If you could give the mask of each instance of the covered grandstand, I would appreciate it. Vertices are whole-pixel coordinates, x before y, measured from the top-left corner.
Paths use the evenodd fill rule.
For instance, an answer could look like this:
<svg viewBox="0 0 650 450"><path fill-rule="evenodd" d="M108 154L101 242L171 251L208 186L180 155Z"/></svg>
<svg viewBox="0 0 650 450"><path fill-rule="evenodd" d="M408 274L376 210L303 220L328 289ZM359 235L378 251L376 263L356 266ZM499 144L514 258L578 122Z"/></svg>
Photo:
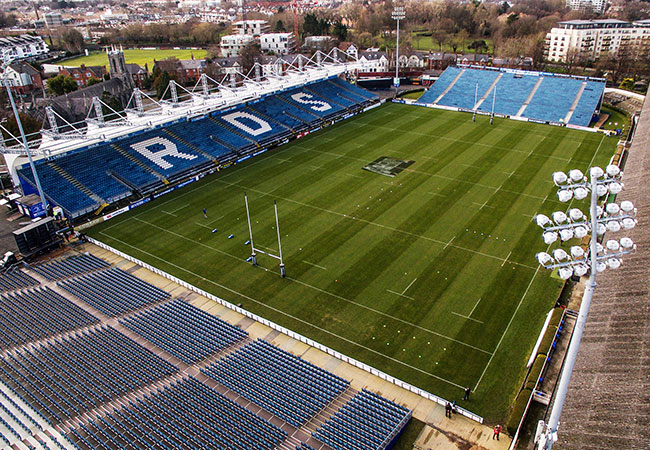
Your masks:
<svg viewBox="0 0 650 450"><path fill-rule="evenodd" d="M497 115L525 120L579 127L587 127L598 114L604 93L605 83L603 79L571 76L551 73L504 69L480 69L460 66L447 68L440 77L417 102L436 107L451 108L470 112L489 113L493 112Z"/></svg>

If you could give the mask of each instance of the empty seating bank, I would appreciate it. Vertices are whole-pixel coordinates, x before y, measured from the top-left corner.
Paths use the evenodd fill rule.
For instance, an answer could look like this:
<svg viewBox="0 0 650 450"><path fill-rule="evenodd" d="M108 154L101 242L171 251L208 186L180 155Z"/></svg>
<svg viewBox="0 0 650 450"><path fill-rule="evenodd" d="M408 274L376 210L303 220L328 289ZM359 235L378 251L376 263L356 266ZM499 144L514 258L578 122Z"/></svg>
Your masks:
<svg viewBox="0 0 650 450"><path fill-rule="evenodd" d="M490 70L456 67L449 67L431 87L419 98L418 103L441 105L468 111L491 112L493 107L496 114L526 118L530 120L588 127L599 110L605 87L604 80L575 77L546 73L504 70Z"/></svg>
<svg viewBox="0 0 650 450"><path fill-rule="evenodd" d="M96 210L103 204L109 204L134 195L147 195L170 184L209 170L271 146L278 145L297 134L359 111L378 100L377 96L336 77L276 94L223 111L217 111L208 116L178 121L156 129L140 132L105 143L58 155L50 159L37 161L36 165L42 187L49 201L63 208L67 216L74 218ZM26 195L35 192L35 182L28 164L17 171Z"/></svg>

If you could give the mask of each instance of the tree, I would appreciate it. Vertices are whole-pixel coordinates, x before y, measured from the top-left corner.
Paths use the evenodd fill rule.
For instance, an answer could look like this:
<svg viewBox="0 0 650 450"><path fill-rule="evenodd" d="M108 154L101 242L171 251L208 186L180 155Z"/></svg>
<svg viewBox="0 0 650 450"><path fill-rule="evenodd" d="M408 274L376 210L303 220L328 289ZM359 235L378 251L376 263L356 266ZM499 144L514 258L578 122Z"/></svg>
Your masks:
<svg viewBox="0 0 650 450"><path fill-rule="evenodd" d="M318 19L315 14L309 13L304 16L302 30L303 28L303 35L307 36L308 35L318 35L319 24Z"/></svg>
<svg viewBox="0 0 650 450"><path fill-rule="evenodd" d="M57 96L61 95L77 90L78 87L76 83L73 78L68 75L60 74L56 76L47 80L48 91Z"/></svg>
<svg viewBox="0 0 650 450"><path fill-rule="evenodd" d="M160 100L164 99L163 96L167 98L171 95L167 88L169 83L171 79L170 75L166 70L161 72L159 76L155 78L153 82L153 86L156 91L157 98Z"/></svg>
<svg viewBox="0 0 650 450"><path fill-rule="evenodd" d="M434 27L431 31L432 40L437 43L439 47L439 51L443 52L442 51L442 45L447 42L448 38L448 34L444 31L440 29L435 27L435 24Z"/></svg>
<svg viewBox="0 0 650 450"><path fill-rule="evenodd" d="M482 40L475 40L468 45L468 48L474 50L475 54L480 52L482 51L486 51L488 50L488 46L485 40L480 39Z"/></svg>
<svg viewBox="0 0 650 450"><path fill-rule="evenodd" d="M629 90L633 90L634 86L634 79L632 78L626 78L620 83L619 87L620 89Z"/></svg>
<svg viewBox="0 0 650 450"><path fill-rule="evenodd" d="M102 112L104 116L105 120L109 121L116 120L122 118L121 112L124 110L123 106L120 100L107 91L104 91L102 94L101 99L104 104L102 106Z"/></svg>
<svg viewBox="0 0 650 450"><path fill-rule="evenodd" d="M275 25L274 30L274 32L285 32L286 30L284 24L282 20L278 20Z"/></svg>
<svg viewBox="0 0 650 450"><path fill-rule="evenodd" d="M86 84L87 87L92 86L96 84L98 84L102 82L100 79L93 77L89 79Z"/></svg>
<svg viewBox="0 0 650 450"><path fill-rule="evenodd" d="M74 53L80 53L84 48L84 41L83 37L80 32L73 28L65 28L61 34L59 38L61 45L67 52Z"/></svg>
<svg viewBox="0 0 650 450"><path fill-rule="evenodd" d="M256 41L250 41L241 51L239 57L242 74L248 74L250 70L254 67L255 63L260 59L261 55L261 51L260 44Z"/></svg>
<svg viewBox="0 0 650 450"><path fill-rule="evenodd" d="M42 123L31 117L23 113L19 113L19 117L24 131L28 141L31 141L39 138L38 132L42 127ZM14 136L19 136L19 130L14 116L12 114L7 120L4 126L9 133ZM5 141L9 139L11 144L15 143L9 134L4 130L2 130L2 134Z"/></svg>
<svg viewBox="0 0 650 450"><path fill-rule="evenodd" d="M17 20L15 15L2 12L0 12L0 28L6 28L15 26L17 24Z"/></svg>
<svg viewBox="0 0 650 450"><path fill-rule="evenodd" d="M337 20L334 24L332 32L332 35L338 39L340 41L345 41L347 38L348 33L348 29L346 25L344 24L339 20Z"/></svg>

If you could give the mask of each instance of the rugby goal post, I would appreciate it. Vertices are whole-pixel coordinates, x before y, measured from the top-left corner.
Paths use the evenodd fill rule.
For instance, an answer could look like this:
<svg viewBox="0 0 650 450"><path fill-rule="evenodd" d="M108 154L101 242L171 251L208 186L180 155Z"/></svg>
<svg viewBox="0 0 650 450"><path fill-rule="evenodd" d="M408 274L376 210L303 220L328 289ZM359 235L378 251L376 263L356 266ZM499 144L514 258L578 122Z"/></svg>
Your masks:
<svg viewBox="0 0 650 450"><path fill-rule="evenodd" d="M279 225L277 202L274 200L274 209L279 253L278 255L256 248L255 249L253 237L247 194L244 194L245 200L245 205L248 225L250 246L251 246L251 263L256 266L257 264L257 253L260 253L276 259L280 261L280 274L282 278L286 277L285 265L284 265L283 261L280 230Z"/></svg>

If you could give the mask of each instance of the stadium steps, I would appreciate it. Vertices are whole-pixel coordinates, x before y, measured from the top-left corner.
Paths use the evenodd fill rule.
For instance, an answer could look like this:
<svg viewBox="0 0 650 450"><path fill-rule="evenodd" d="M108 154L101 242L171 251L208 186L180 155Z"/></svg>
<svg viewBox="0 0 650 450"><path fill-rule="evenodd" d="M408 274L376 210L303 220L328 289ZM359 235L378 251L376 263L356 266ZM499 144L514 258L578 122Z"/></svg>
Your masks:
<svg viewBox="0 0 650 450"><path fill-rule="evenodd" d="M458 73L458 74L441 94L434 100L433 104L437 104L451 89L460 78L465 72L464 68L462 71Z"/></svg>
<svg viewBox="0 0 650 450"><path fill-rule="evenodd" d="M238 152L238 148L220 139L216 136L214 135L210 135L209 138L215 142L231 150L236 153Z"/></svg>
<svg viewBox="0 0 650 450"><path fill-rule="evenodd" d="M47 164L60 175L78 189L98 203L102 204L106 201L93 192L74 177L66 171L54 161L48 161Z"/></svg>
<svg viewBox="0 0 650 450"><path fill-rule="evenodd" d="M359 391L349 386L337 396L300 428L310 435L315 432L324 425L325 422L329 420L332 415L340 409L359 392Z"/></svg>
<svg viewBox="0 0 650 450"><path fill-rule="evenodd" d="M472 110L478 110L482 103L486 100L488 96L496 86L500 79L503 77L504 73L502 71L497 77L489 87L485 93L474 106Z"/></svg>
<svg viewBox="0 0 650 450"><path fill-rule="evenodd" d="M141 161L130 153L117 144L112 143L111 146L113 148L125 157L133 162L145 170L151 173L158 178L165 184L169 184L169 181L162 175L154 170L149 166Z"/></svg>
<svg viewBox="0 0 650 450"><path fill-rule="evenodd" d="M213 156L205 152L195 145L184 139L174 132L168 129L169 128L164 128L163 131L168 134L175 139L179 141L188 147L194 150L208 159L212 161L215 165L219 164L218 160Z"/></svg>
<svg viewBox="0 0 650 450"><path fill-rule="evenodd" d="M587 85L586 81L581 84L581 85L572 103L568 112L564 119L564 124L568 123L572 116L576 108L585 89Z"/></svg>
<svg viewBox="0 0 650 450"><path fill-rule="evenodd" d="M296 103L291 102L280 95L278 95L277 98L286 103L290 105L299 109L309 116L313 116L319 120L319 122L324 123L324 121L321 117L317 115L305 108L304 108ZM288 113L289 112L285 112L285 114L289 115L289 116L306 123L310 123L309 122L305 122L305 120L293 115Z"/></svg>
<svg viewBox="0 0 650 450"><path fill-rule="evenodd" d="M259 148L260 144L256 141L246 136L234 128L229 126L224 123L219 121L216 119L212 117L210 117L210 121L211 120L215 123L229 132L238 136L250 142Z"/></svg>
<svg viewBox="0 0 650 450"><path fill-rule="evenodd" d="M540 77L534 86L530 93L517 113L514 117L521 117L525 111L525 110L529 104L532 100L535 94L542 82L544 77Z"/></svg>
<svg viewBox="0 0 650 450"><path fill-rule="evenodd" d="M342 84L337 84L331 80L326 81L341 90L343 90L358 96L361 96L362 94L353 91ZM362 104L369 103L373 102L371 97L365 97L367 101L362 103ZM345 98L351 101L353 101L353 100L341 94L338 95L342 95Z"/></svg>
<svg viewBox="0 0 650 450"><path fill-rule="evenodd" d="M272 117L265 114L259 111L253 109L247 106L245 109L249 111L254 115L258 115L290 131L295 134L296 131L288 126L280 122Z"/></svg>
<svg viewBox="0 0 650 450"><path fill-rule="evenodd" d="M327 100L339 106L345 110L345 111L350 112L350 108L342 104L337 102L331 98L327 98ZM322 96L322 94L318 94L318 93L305 86L305 90L311 93L317 97Z"/></svg>

